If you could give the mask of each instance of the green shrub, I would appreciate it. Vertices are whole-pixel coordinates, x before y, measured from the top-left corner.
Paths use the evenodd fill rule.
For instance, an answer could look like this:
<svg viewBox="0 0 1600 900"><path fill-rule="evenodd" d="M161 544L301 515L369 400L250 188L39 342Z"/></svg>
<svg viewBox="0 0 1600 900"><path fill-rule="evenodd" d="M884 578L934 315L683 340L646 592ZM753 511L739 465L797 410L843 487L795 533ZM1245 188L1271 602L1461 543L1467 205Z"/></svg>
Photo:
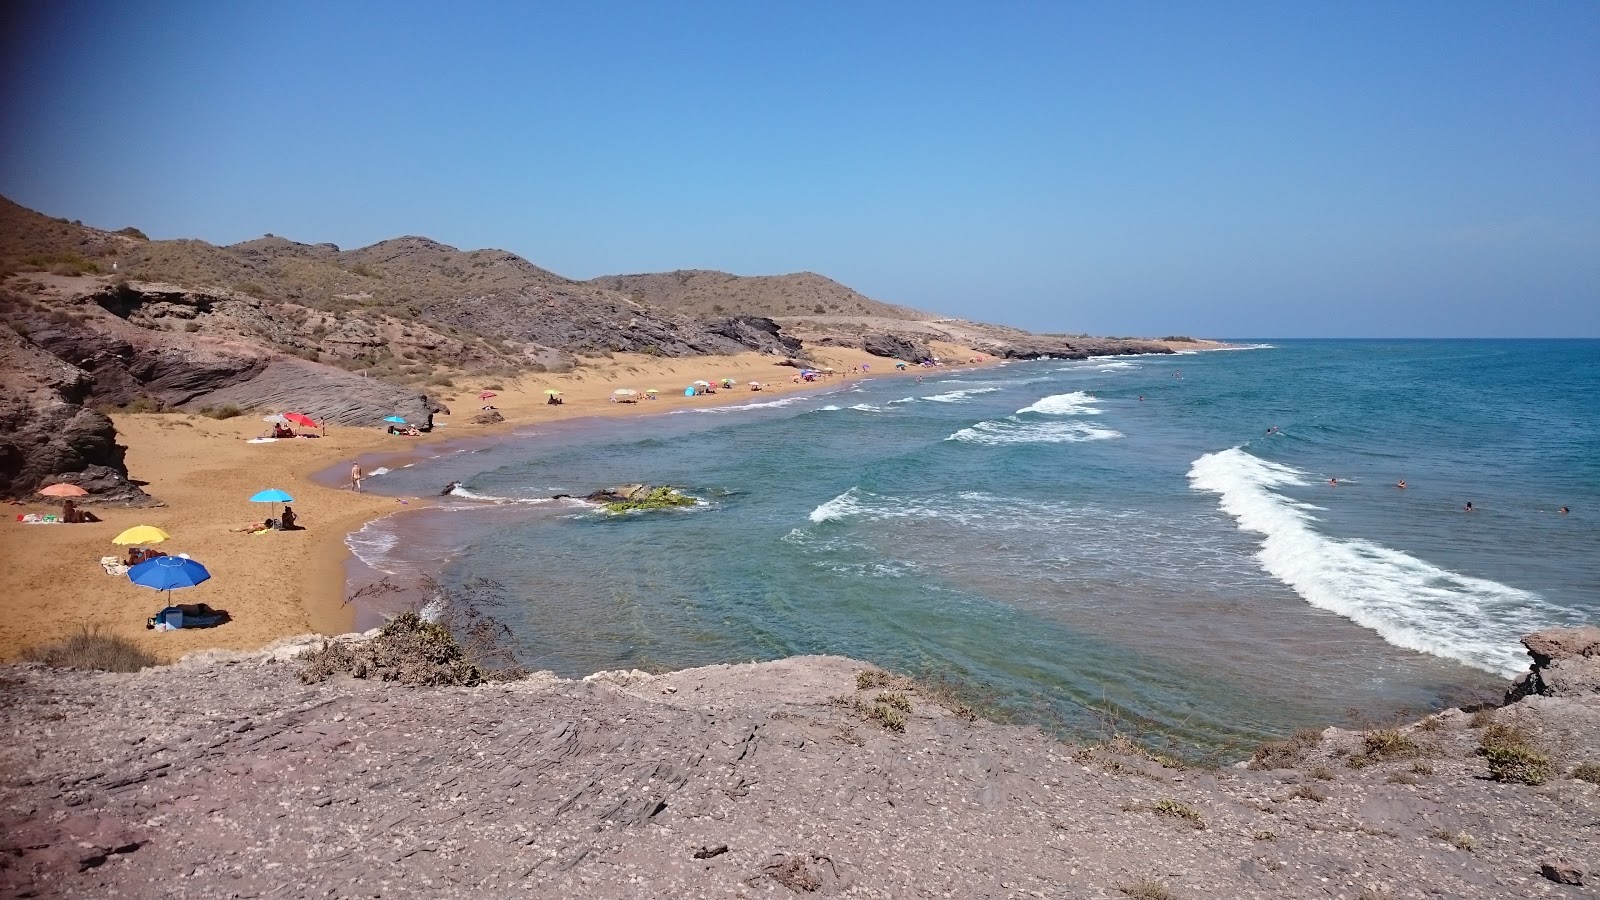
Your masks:
<svg viewBox="0 0 1600 900"><path fill-rule="evenodd" d="M1484 747L1480 751L1487 761L1491 778L1499 782L1538 785L1547 781L1550 768L1549 758L1525 745Z"/></svg>
<svg viewBox="0 0 1600 900"><path fill-rule="evenodd" d="M98 628L80 626L79 630L57 643L24 652L24 658L57 668L93 669L114 672L135 672L158 664L155 657L124 638L102 633Z"/></svg>
<svg viewBox="0 0 1600 900"><path fill-rule="evenodd" d="M129 226L118 230L114 233L130 237L143 241L149 241L148 236L141 230L133 226Z"/></svg>
<svg viewBox="0 0 1600 900"><path fill-rule="evenodd" d="M184 332L192 333L200 331L202 327L201 323L193 321L189 321L184 326Z"/></svg>

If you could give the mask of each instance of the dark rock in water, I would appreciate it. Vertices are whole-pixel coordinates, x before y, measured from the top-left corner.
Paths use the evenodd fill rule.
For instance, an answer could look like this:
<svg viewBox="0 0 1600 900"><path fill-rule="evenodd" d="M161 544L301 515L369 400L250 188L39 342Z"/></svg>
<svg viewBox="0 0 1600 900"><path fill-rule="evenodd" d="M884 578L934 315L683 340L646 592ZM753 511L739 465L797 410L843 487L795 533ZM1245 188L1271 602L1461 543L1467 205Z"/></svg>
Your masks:
<svg viewBox="0 0 1600 900"><path fill-rule="evenodd" d="M1580 886L1584 884L1587 873L1586 868L1581 864L1565 860L1551 860L1543 863L1541 867L1541 873L1546 879L1559 884Z"/></svg>
<svg viewBox="0 0 1600 900"><path fill-rule="evenodd" d="M500 412L496 410L488 410L480 413L472 417L469 421L474 424L485 425L497 424L505 421Z"/></svg>
<svg viewBox="0 0 1600 900"><path fill-rule="evenodd" d="M1528 696L1577 697L1600 693L1600 626L1589 625L1576 628L1547 629L1527 636L1522 641L1534 660L1529 672L1519 677L1507 693L1506 702L1511 703Z"/></svg>
<svg viewBox="0 0 1600 900"><path fill-rule="evenodd" d="M628 502L637 501L649 496L654 487L647 484L625 484L595 491L585 497L588 501L600 503Z"/></svg>
<svg viewBox="0 0 1600 900"><path fill-rule="evenodd" d="M862 349L874 355L902 360L908 362L918 362L932 358L933 354L926 342L897 335L883 333L867 334L862 339Z"/></svg>

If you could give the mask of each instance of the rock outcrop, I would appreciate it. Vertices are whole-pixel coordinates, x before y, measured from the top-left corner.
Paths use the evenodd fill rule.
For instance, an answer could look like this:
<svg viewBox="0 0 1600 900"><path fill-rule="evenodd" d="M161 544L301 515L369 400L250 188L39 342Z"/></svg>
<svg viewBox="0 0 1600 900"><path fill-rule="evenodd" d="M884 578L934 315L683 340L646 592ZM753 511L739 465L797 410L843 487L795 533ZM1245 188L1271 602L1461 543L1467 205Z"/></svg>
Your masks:
<svg viewBox="0 0 1600 900"><path fill-rule="evenodd" d="M874 333L863 336L861 344L862 349L873 355L901 360L912 363L932 359L934 355L925 341L917 340L897 335L884 333Z"/></svg>
<svg viewBox="0 0 1600 900"><path fill-rule="evenodd" d="M1533 660L1530 671L1518 677L1507 694L1507 702L1511 703L1528 696L1567 697L1583 697L1600 694L1600 627L1590 625L1576 628L1547 629L1527 636L1522 641Z"/></svg>
<svg viewBox="0 0 1600 900"><path fill-rule="evenodd" d="M79 484L92 494L86 501L148 506L157 502L128 481L124 447L118 444L114 425L108 417L82 405L92 388L92 378L83 370L55 358L10 329L0 328L0 497L27 497L47 484L63 481Z"/></svg>
<svg viewBox="0 0 1600 900"><path fill-rule="evenodd" d="M1488 730L1457 710L1381 731L1313 734L1307 766L1269 771L1178 768L1119 738L1095 745L1064 744L1038 730L979 721L938 693L839 656L816 656L670 672L615 671L568 681L543 672L506 684L424 689L347 676L304 685L296 657L321 639L290 641L256 654L202 652L171 666L124 676L27 666L1 668L0 894L36 897L208 898L221 896L554 897L585 899L716 896L1223 897L1245 900L1346 897L1557 897L1588 881L1582 863L1596 859L1600 791L1575 776L1542 785L1492 781L1476 746ZM1561 734L1574 759L1595 759L1598 725L1566 708L1595 700L1535 698L1499 715L1496 723L1545 734L1556 712L1583 728Z"/></svg>

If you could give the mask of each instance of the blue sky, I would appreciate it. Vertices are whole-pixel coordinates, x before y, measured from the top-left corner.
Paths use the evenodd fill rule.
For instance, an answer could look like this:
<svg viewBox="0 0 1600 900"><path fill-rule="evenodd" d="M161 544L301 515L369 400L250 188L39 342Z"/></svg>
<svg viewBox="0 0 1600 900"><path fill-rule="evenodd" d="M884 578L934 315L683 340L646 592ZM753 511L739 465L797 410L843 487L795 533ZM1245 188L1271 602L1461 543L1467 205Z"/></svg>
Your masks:
<svg viewBox="0 0 1600 900"><path fill-rule="evenodd" d="M91 224L230 243L268 233L349 247L416 233L464 248L504 247L569 277L698 267L753 274L816 270L885 301L1047 331L1286 336L1600 336L1600 3L1242 3L376 4L62 4L6 13L0 104L0 192L29 207Z"/></svg>

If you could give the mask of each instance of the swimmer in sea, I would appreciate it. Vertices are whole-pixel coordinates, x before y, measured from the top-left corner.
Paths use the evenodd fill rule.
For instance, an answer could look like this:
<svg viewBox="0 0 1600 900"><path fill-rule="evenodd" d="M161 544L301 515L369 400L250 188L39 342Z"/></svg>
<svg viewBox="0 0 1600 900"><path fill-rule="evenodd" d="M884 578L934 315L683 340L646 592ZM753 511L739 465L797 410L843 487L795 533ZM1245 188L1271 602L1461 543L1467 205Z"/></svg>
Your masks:
<svg viewBox="0 0 1600 900"><path fill-rule="evenodd" d="M1329 479L1329 484L1335 486L1338 484L1337 477L1333 477Z"/></svg>
<svg viewBox="0 0 1600 900"><path fill-rule="evenodd" d="M1398 481L1396 486L1400 489L1404 489L1407 487L1406 483L1403 479Z"/></svg>
<svg viewBox="0 0 1600 900"><path fill-rule="evenodd" d="M1469 513L1475 511L1472 501L1467 501L1464 507L1464 511Z"/></svg>
<svg viewBox="0 0 1600 900"><path fill-rule="evenodd" d="M1569 507L1563 506L1558 509L1559 513L1564 515L1569 513Z"/></svg>

